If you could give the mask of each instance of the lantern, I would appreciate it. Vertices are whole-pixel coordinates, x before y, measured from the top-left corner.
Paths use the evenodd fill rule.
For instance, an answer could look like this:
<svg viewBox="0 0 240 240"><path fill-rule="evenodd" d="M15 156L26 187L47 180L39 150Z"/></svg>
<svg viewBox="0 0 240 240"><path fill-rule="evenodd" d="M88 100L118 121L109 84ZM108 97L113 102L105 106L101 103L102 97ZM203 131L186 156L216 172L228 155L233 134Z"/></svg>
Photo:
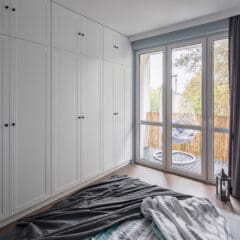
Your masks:
<svg viewBox="0 0 240 240"><path fill-rule="evenodd" d="M223 201L229 201L230 199L230 182L231 178L227 176L223 168L216 177L216 193L217 197Z"/></svg>

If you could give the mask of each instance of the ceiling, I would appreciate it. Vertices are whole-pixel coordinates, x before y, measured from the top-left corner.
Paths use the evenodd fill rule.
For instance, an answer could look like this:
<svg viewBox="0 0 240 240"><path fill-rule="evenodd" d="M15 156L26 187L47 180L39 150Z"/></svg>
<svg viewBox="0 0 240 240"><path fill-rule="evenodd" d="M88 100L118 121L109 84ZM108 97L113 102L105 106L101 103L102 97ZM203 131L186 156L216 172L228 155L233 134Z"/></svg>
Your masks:
<svg viewBox="0 0 240 240"><path fill-rule="evenodd" d="M121 33L127 36L132 36L157 29L164 28L194 19L201 18L226 12L236 8L240 10L240 0L55 0L63 5L92 19Z"/></svg>

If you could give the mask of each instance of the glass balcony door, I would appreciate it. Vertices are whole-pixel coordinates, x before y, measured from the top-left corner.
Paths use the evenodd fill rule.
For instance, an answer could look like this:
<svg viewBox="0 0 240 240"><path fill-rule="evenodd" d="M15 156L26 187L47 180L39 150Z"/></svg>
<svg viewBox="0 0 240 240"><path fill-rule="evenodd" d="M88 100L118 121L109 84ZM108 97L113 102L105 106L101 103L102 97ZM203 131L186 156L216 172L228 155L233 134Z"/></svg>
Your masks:
<svg viewBox="0 0 240 240"><path fill-rule="evenodd" d="M140 91L139 97L140 105L139 140L139 160L146 164L155 166L160 168L164 168L166 155L165 152L165 137L166 133L165 124L165 96L166 91L165 87L165 48L159 48L147 53L144 53L139 56L139 63L140 69L139 73L140 85L139 91Z"/></svg>
<svg viewBox="0 0 240 240"><path fill-rule="evenodd" d="M205 67L204 63L206 46L204 39L199 39L197 40L170 45L168 48L168 67L169 71L168 82L168 98L167 100L169 104L167 120L168 124L168 131L167 135L168 139L168 154L167 169L172 172L180 173L192 177L202 179L206 177L205 171L206 163L204 137L206 136L205 111L204 101L205 97L205 77L204 73Z"/></svg>
<svg viewBox="0 0 240 240"><path fill-rule="evenodd" d="M211 79L208 83L208 120L207 124L208 128L208 161L208 181L215 181L215 175L223 168L227 174L228 172L228 164L229 142L229 122L230 116L229 93L229 83L228 60L228 38L226 34L221 34L221 35L210 37L208 40L208 58L209 74L208 79Z"/></svg>

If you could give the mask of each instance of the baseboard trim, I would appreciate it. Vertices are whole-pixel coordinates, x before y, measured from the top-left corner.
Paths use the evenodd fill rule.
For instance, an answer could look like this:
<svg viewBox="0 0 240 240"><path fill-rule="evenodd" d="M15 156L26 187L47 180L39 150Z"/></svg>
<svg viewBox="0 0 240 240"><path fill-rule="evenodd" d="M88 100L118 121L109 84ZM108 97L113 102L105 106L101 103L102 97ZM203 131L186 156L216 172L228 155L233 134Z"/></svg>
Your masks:
<svg viewBox="0 0 240 240"><path fill-rule="evenodd" d="M40 203L20 212L0 221L0 229L8 225L13 223L18 220L29 215L37 214L36 213L36 211L41 211L42 208L47 207L47 205L53 204L64 198L69 195L84 188L93 183L100 180L100 179L105 177L115 171L130 164L130 161L129 161L103 173L91 179L77 185L60 193L59 193Z"/></svg>

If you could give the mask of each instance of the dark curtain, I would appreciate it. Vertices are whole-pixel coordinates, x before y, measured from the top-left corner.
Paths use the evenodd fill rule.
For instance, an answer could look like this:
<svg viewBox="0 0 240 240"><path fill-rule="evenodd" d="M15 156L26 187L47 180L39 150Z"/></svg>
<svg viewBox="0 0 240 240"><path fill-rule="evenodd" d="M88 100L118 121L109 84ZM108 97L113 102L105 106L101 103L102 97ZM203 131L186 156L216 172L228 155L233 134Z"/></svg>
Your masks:
<svg viewBox="0 0 240 240"><path fill-rule="evenodd" d="M229 174L231 178L232 188L232 196L236 198L240 198L240 16L230 17L229 28L229 68L230 90L230 137L229 160Z"/></svg>

